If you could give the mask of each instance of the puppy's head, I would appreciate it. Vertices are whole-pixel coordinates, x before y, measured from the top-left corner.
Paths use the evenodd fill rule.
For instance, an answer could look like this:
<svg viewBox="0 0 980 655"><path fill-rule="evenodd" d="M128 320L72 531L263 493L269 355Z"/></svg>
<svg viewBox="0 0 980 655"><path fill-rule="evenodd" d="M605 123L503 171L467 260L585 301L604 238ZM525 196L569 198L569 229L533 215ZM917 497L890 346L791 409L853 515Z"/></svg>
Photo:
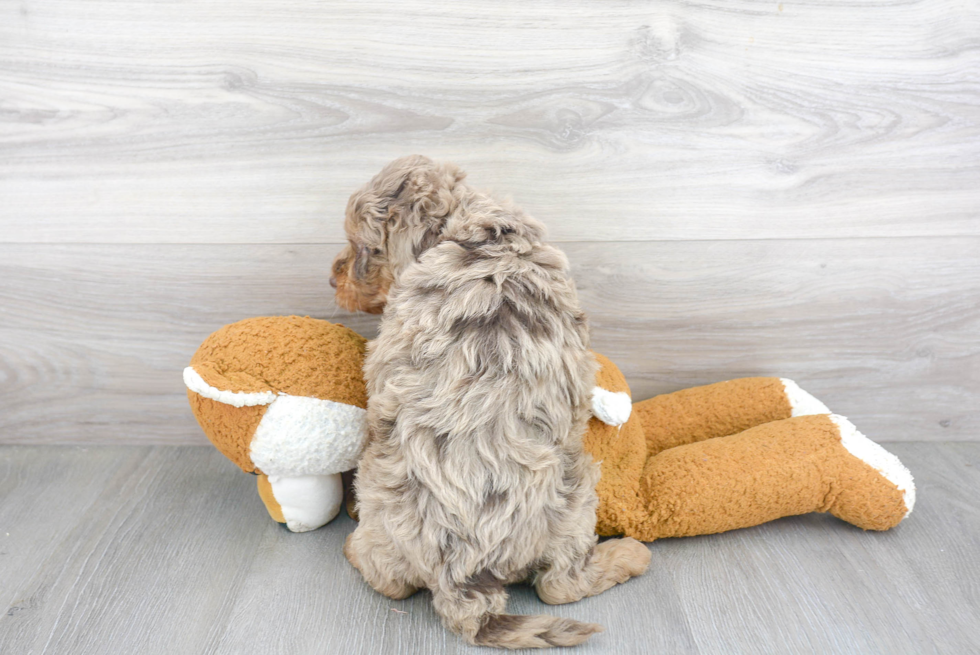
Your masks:
<svg viewBox="0 0 980 655"><path fill-rule="evenodd" d="M351 195L346 210L345 229L348 243L333 262L331 285L335 287L337 303L348 310L381 313L387 300L388 291L402 270L439 241L447 219L458 203L457 191L465 174L452 164L439 164L419 154L392 161L366 185Z"/></svg>

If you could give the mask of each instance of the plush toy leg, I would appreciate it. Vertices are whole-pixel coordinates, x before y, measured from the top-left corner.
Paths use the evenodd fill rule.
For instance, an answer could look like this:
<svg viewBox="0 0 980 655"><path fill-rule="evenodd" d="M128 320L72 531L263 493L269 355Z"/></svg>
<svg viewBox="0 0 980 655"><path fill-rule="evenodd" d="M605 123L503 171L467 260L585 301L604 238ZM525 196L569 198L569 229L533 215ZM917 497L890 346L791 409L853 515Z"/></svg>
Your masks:
<svg viewBox="0 0 980 655"><path fill-rule="evenodd" d="M278 522L283 523L293 532L304 532L314 530L331 521L338 515L343 499L343 485L340 473L335 474L288 477L268 475L258 475L258 485L259 493L271 517Z"/></svg>
<svg viewBox="0 0 980 655"><path fill-rule="evenodd" d="M762 424L795 416L818 414L829 414L829 409L821 402L797 386L792 380L762 377L737 379L699 387L693 387L633 404L633 411L644 427L647 443L648 457L677 446L735 434Z"/></svg>
<svg viewBox="0 0 980 655"><path fill-rule="evenodd" d="M914 488L910 474L896 457L859 433L845 418L828 415L812 415L771 422L731 436L707 440L666 450L648 459L640 483L640 498L646 500L631 525L624 525L624 533L645 542L664 537L710 534L759 524L782 517L813 512L828 512L863 529L884 530L897 525L911 510L914 503Z"/></svg>

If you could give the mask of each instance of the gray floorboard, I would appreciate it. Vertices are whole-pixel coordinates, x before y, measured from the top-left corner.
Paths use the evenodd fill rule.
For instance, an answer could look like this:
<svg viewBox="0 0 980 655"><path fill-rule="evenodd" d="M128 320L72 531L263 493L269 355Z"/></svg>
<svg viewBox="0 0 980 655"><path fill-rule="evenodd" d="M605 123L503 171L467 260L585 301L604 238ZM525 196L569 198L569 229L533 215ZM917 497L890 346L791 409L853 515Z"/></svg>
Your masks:
<svg viewBox="0 0 980 655"><path fill-rule="evenodd" d="M343 558L341 544L354 525L346 516L313 533L294 535L267 519L253 481L208 447L6 447L0 450L0 654L201 653L458 653L486 651L469 647L440 627L426 592L399 603L373 593ZM980 443L889 443L916 475L920 498L911 517L889 533L865 533L824 514L795 517L727 534L653 542L653 564L648 575L582 602L560 607L544 606L527 587L512 588L509 610L515 613L550 613L603 623L607 629L575 653L977 653L980 643Z"/></svg>

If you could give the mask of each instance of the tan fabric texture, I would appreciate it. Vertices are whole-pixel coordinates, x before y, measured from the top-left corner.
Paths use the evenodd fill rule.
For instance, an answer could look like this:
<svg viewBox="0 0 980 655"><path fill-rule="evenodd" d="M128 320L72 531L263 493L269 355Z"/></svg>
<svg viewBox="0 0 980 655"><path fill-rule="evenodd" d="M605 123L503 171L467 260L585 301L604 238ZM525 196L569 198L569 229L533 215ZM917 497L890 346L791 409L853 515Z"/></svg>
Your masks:
<svg viewBox="0 0 980 655"><path fill-rule="evenodd" d="M362 370L366 345L366 339L342 325L307 317L288 316L251 318L223 327L208 337L191 359L191 366L210 385L222 391L253 393L271 391L338 402L366 408L367 396ZM206 435L216 448L246 472L258 472L250 458L250 442L268 406L236 407L202 397L188 390L188 397L193 412Z"/></svg>
<svg viewBox="0 0 980 655"><path fill-rule="evenodd" d="M646 459L647 448L641 424L636 420L630 420L622 426L611 426L596 418L590 418L583 441L583 446L601 466L601 477L596 489L600 500L597 510L597 533L602 536L622 534L621 526L630 523L639 503L639 481ZM608 358L599 353L592 352L600 366L596 376L596 385L608 391L631 393L624 375Z"/></svg>
<svg viewBox="0 0 980 655"><path fill-rule="evenodd" d="M586 451L592 454L594 460L600 462L601 476L596 488L599 499L596 530L600 536L624 534L624 526L635 525L637 510L643 506L640 495L640 480L646 461L646 445L640 421L632 419L620 427L610 426L593 417L589 422L583 444Z"/></svg>
<svg viewBox="0 0 980 655"><path fill-rule="evenodd" d="M664 450L686 443L728 435L765 422L790 416L790 407L779 378L747 378L689 389L660 396L634 404L632 417L621 427L610 426L595 418L590 420L583 442L585 448L601 466L601 477L598 486L597 533L603 536L623 534L635 537L650 505L641 492L640 479L649 458ZM601 367L596 376L596 385L611 392L630 392L628 384L618 367L602 354L594 353Z"/></svg>
<svg viewBox="0 0 980 655"><path fill-rule="evenodd" d="M364 338L342 325L307 317L287 316L251 318L225 326L208 337L192 358L191 365L207 383L219 389L240 392L272 391L333 401L366 408L367 396L362 370L366 342Z"/></svg>
<svg viewBox="0 0 980 655"><path fill-rule="evenodd" d="M267 406L263 405L238 408L205 398L189 390L187 394L193 414L207 437L218 450L244 471L249 473L257 471L250 457L249 445L256 428L267 410Z"/></svg>
<svg viewBox="0 0 980 655"><path fill-rule="evenodd" d="M838 427L825 415L790 418L791 409L779 378L748 378L683 390L634 404L632 418L619 429L592 418L582 444L601 467L596 531L602 536L627 535L646 542L665 537L709 534L755 525L788 515L827 511L863 529L885 530L895 526L906 514L902 492L875 469L849 453L841 443ZM624 378L612 362L597 354L601 368L596 383L610 391L629 391Z"/></svg>
<svg viewBox="0 0 980 655"><path fill-rule="evenodd" d="M270 481L266 475L262 474L257 476L257 487L260 497L265 505L270 516L273 520L279 523L286 523L281 506L275 498Z"/></svg>
<svg viewBox="0 0 980 655"><path fill-rule="evenodd" d="M627 534L644 541L667 537L709 534L756 525L781 517L814 512L831 512L837 517L864 529L884 530L895 526L906 514L901 492L880 473L848 452L841 443L839 429L825 414L792 418L760 425L735 435L711 439L666 450L649 459L641 477L640 495L646 505L639 507L640 520L627 527Z"/></svg>
<svg viewBox="0 0 980 655"><path fill-rule="evenodd" d="M630 393L630 389L625 377L615 364L605 356L599 353L593 351L593 354L600 367L596 375L596 385L610 392L621 392Z"/></svg>
<svg viewBox="0 0 980 655"><path fill-rule="evenodd" d="M791 417L791 407L780 378L743 378L683 390L659 396L633 404L633 411L642 423L650 456L673 447L712 438L734 434L763 423Z"/></svg>

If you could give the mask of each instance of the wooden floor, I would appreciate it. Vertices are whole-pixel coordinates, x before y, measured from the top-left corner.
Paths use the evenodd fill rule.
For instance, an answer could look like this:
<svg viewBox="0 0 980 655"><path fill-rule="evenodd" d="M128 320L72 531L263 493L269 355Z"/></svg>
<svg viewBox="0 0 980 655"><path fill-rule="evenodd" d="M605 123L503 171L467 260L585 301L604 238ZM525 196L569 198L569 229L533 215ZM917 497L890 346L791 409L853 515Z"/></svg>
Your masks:
<svg viewBox="0 0 980 655"><path fill-rule="evenodd" d="M0 654L206 653L411 653L415 654L477 652L440 627L426 593L398 603L372 592L342 557L341 544L354 525L346 516L313 533L291 534L268 518L254 489L254 482L209 447L48 447L8 446L0 448L0 610ZM864 533L823 514L791 518L754 528L708 537L665 540L650 544L654 561L649 574L597 597L564 607L545 607L528 588L513 588L509 610L515 613L548 612L602 623L608 629L574 653L818 653L980 653L980 443L892 443L888 447L906 462L918 479L919 499L912 517L888 533Z"/></svg>

